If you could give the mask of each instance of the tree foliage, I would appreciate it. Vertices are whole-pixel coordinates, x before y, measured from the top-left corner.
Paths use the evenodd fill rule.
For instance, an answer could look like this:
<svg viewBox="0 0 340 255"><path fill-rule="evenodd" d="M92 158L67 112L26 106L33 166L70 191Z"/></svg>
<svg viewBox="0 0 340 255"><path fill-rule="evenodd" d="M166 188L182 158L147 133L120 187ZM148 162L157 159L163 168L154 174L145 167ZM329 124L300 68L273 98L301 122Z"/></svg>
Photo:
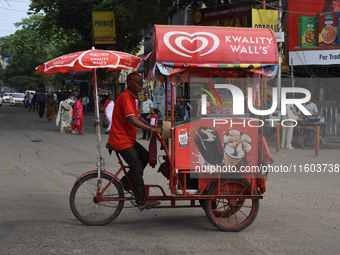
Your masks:
<svg viewBox="0 0 340 255"><path fill-rule="evenodd" d="M15 24L19 29L16 33L5 38L0 38L0 47L7 64L5 71L1 70L0 75L8 84L23 90L27 88L36 89L43 85L43 74L35 74L35 67L51 59L67 53L90 49L93 45L92 40L92 11L115 11L117 19L117 45L96 45L96 48L109 48L136 54L140 47L143 37L144 30L148 24L167 24L169 18L179 11L185 9L196 9L201 8L203 4L210 6L222 3L227 1L215 0L74 0L70 1L62 0L32 0L30 6L30 18L24 19L20 22ZM68 76L64 74L51 75L51 81L57 88L63 85ZM103 80L107 76L103 74ZM43 12L44 14L37 14Z"/></svg>
<svg viewBox="0 0 340 255"><path fill-rule="evenodd" d="M148 24L168 24L168 17L172 17L175 13L186 8L193 9L201 8L205 1L209 7L212 3L221 2L214 0L136 0L87 0L57 1L47 0L43 1L39 0L32 0L31 6L31 11L37 13L42 11L46 14L45 19L45 31L49 31L48 27L56 27L61 28L65 31L74 29L79 33L84 41L83 47L77 50L83 50L91 48L92 44L92 11L115 11L117 19L117 45L110 48L131 53L136 53L143 38L143 33ZM99 45L95 47L108 49L109 45Z"/></svg>
<svg viewBox="0 0 340 255"><path fill-rule="evenodd" d="M48 60L55 58L57 56L64 54L64 52L77 50L82 41L82 38L76 30L69 30L66 32L53 26L50 29L48 34L44 28L46 24L44 15L39 14L37 15L32 15L15 24L18 29L14 34L6 37L0 38L0 44L1 52L7 64L5 69L0 71L0 78L8 85L22 91L28 89L38 90L40 88L44 86L44 74L36 74L35 68ZM52 75L51 80L54 85L60 84L63 85L67 76L65 75Z"/></svg>
<svg viewBox="0 0 340 255"><path fill-rule="evenodd" d="M45 59L47 54L44 48L47 42L36 36L36 32L43 17L42 15L35 15L31 17L24 19L20 22L15 24L18 28L19 26L23 27L14 34L1 39L1 48L3 56L7 64L6 69L2 71L2 75L7 84L20 90L24 90L28 87L36 89L43 84L43 76L35 74L35 67Z"/></svg>

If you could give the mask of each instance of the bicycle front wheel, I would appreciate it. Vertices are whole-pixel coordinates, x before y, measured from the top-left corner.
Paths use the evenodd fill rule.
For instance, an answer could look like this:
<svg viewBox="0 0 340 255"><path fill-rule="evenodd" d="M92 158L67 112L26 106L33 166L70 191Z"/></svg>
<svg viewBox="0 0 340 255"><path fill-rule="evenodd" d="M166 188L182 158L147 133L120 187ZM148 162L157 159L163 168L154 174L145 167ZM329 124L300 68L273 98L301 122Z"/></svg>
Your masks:
<svg viewBox="0 0 340 255"><path fill-rule="evenodd" d="M120 198L124 198L124 193L120 184L115 180L110 184L113 177L104 173L101 174L100 182L98 182L98 173L92 173L82 177L77 181L72 189L70 196L70 205L72 212L76 218L84 224L93 226L106 225L115 219L120 213L123 207L124 203L122 200L118 201L114 199ZM99 199L96 198L96 195L102 192L106 188L107 188ZM102 202L101 198L105 198L106 200Z"/></svg>

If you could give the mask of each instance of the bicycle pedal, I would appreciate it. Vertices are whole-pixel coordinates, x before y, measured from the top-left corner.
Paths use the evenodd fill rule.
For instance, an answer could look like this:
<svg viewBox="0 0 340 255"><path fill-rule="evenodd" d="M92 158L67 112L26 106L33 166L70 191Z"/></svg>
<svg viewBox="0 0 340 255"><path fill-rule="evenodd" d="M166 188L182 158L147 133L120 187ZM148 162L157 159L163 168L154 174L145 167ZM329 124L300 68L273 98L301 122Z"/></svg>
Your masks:
<svg viewBox="0 0 340 255"><path fill-rule="evenodd" d="M135 196L132 194L131 193L130 201L133 206L137 207L138 205L136 201Z"/></svg>

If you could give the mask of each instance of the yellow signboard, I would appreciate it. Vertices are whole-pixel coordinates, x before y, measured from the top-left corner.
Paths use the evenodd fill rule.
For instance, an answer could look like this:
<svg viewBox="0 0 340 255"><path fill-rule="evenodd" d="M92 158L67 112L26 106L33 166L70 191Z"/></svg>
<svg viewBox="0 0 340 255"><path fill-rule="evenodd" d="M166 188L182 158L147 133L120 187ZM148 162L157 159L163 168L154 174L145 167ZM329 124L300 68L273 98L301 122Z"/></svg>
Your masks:
<svg viewBox="0 0 340 255"><path fill-rule="evenodd" d="M278 10L258 9L252 9L252 27L255 28L269 28L273 30L275 32L279 31L278 24Z"/></svg>
<svg viewBox="0 0 340 255"><path fill-rule="evenodd" d="M93 38L94 44L116 44L116 30L115 17L115 13L112 11L93 11L92 14Z"/></svg>

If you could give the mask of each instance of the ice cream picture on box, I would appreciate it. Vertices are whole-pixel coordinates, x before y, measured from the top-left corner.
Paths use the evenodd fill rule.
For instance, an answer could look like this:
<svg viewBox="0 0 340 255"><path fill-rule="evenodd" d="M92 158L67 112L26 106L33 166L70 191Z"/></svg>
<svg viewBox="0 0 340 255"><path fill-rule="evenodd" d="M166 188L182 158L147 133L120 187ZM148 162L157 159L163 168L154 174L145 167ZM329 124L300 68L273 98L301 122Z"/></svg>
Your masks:
<svg viewBox="0 0 340 255"><path fill-rule="evenodd" d="M228 166L228 165L233 166L240 162L252 149L252 145L251 144L252 140L250 136L246 134L242 134L240 131L236 130L232 130L226 135L224 135L223 139L224 143L225 159L225 165Z"/></svg>
<svg viewBox="0 0 340 255"><path fill-rule="evenodd" d="M203 167L212 166L229 167L233 167L238 168L242 164L243 166L247 166L251 160L246 158L251 155L250 154L252 150L252 138L247 134L235 129L227 130L223 130L223 140L221 140L218 131L212 128L206 127L201 126L197 132L194 138L195 145L196 145L200 155L197 155L199 159L198 163Z"/></svg>

